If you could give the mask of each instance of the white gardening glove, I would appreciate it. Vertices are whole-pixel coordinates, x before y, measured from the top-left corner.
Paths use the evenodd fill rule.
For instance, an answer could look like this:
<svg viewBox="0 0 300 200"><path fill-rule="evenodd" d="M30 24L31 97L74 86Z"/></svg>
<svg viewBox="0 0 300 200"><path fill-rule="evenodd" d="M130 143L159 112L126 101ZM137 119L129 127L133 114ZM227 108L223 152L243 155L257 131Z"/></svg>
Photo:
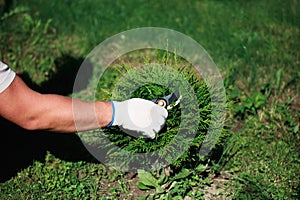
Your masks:
<svg viewBox="0 0 300 200"><path fill-rule="evenodd" d="M113 126L116 125L120 127L124 131L128 134L132 135L141 134L146 137L154 139L156 134L162 129L166 121L168 114L167 110L151 101L143 99L138 98L134 98L121 102L111 101L114 107L114 114L112 124Z"/></svg>

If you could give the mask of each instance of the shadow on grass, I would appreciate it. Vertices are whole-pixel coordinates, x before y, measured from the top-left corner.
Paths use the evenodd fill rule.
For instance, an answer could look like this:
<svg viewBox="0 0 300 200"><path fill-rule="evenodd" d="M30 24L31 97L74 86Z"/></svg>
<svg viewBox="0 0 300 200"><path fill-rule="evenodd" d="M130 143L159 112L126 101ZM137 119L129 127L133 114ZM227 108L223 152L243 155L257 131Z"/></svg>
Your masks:
<svg viewBox="0 0 300 200"><path fill-rule="evenodd" d="M10 8L12 5L13 1L11 0L0 0L0 13L3 12L8 12Z"/></svg>
<svg viewBox="0 0 300 200"><path fill-rule="evenodd" d="M95 159L91 156L82 143L79 137L75 134L52 133L44 131L27 131L0 117L0 126L2 131L0 143L1 164L0 173L0 182L5 182L17 174L21 170L29 166L36 160L43 161L48 150L57 157L69 161L80 161L95 162ZM43 93L52 93L64 95L68 95L72 93L74 80L75 80L76 74L83 60L71 57L71 56L66 55L56 60L56 66L58 66L57 72L51 76L50 80L41 84L41 86L38 86L29 79L27 74L22 74L20 75L27 85L33 89ZM86 86L88 82L83 80L83 86ZM92 68L86 71L92 73ZM90 74L86 74L86 78L90 76Z"/></svg>
<svg viewBox="0 0 300 200"><path fill-rule="evenodd" d="M55 72L50 72L49 76L49 80L43 82L39 85L35 84L30 78L30 77L26 72L19 75L26 83L29 87L41 93L48 94L57 94L66 96L71 94L73 91L73 87L77 73L81 64L82 64L83 60L82 58L75 58L69 55L64 55L61 57L56 59L55 62L56 67L57 67ZM84 70L85 74L81 74L80 79L80 83L74 92L77 92L87 87L89 80L92 74L92 65L90 65L86 61Z"/></svg>

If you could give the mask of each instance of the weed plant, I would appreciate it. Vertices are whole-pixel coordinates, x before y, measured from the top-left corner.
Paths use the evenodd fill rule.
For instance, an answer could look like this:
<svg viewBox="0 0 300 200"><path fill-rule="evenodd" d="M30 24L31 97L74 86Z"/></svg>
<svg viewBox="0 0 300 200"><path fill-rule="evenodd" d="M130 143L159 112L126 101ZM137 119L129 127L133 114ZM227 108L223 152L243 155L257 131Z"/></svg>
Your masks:
<svg viewBox="0 0 300 200"><path fill-rule="evenodd" d="M211 107L211 97L206 84L202 78L198 75L190 64L182 59L165 51L166 52L152 53L152 57L153 58L145 57L145 63L139 64L124 62L125 58L121 58L104 72L98 84L99 92L96 93L96 97L103 98L104 94L110 99L117 101L122 101L131 98L141 98L149 100L167 95L178 90L182 98L179 105L170 110L166 124L162 131L157 134L154 140L146 139L142 137L137 137L135 133L127 133L115 127L108 129L84 133L80 133L81 138L88 144L96 146L101 149L105 148L107 152L106 162L117 163L119 167L128 170L136 170L140 168L152 170L158 167L166 167L167 163L172 165L176 168L188 167L193 168L199 164L199 151L207 133L212 116ZM225 129L222 129L222 133L217 142L215 150L223 146L226 139L229 135ZM165 163L161 166L148 166L152 162L158 162L155 164ZM143 53L135 52L131 56L139 55L143 58ZM107 84L108 80L116 84ZM100 133L103 131L105 136ZM100 150L98 154L102 154ZM106 136L109 140L105 139Z"/></svg>

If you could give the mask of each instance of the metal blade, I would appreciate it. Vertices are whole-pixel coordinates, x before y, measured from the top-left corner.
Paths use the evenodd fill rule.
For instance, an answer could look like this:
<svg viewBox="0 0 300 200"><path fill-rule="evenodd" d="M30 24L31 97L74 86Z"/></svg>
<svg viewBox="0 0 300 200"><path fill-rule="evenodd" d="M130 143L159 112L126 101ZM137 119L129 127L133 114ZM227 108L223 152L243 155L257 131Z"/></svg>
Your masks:
<svg viewBox="0 0 300 200"><path fill-rule="evenodd" d="M167 108L165 109L170 109L177 105L180 101L181 99L181 95L180 97L179 92L177 89L176 91L168 95L163 97L157 98L150 100L157 104L161 106ZM175 103L174 105L170 105L174 103Z"/></svg>

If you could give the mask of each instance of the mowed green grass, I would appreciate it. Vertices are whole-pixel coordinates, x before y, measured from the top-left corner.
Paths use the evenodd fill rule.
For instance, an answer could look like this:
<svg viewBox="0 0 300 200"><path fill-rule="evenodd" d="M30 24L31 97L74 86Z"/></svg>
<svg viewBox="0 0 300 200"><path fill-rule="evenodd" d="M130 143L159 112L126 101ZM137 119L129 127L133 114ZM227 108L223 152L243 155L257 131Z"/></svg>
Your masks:
<svg viewBox="0 0 300 200"><path fill-rule="evenodd" d="M228 98L235 103L227 118L227 125L231 127L232 136L217 163L208 163L213 173L226 172L230 178L229 183L220 187L227 189L228 198L245 199L298 199L300 194L299 174L300 170L299 152L300 148L299 122L300 92L299 88L300 76L300 36L300 2L295 0L253 1L216 0L212 1L162 1L91 1L56 1L28 0L24 1L15 1L9 12L2 16L1 23L0 59L8 61L16 71L27 75L34 85L40 85L61 70L57 58L68 56L79 60L83 58L97 45L110 36L129 29L148 26L169 28L183 33L199 42L211 55L223 76ZM72 198L102 199L134 198L154 191L141 191L135 188L132 180L122 173L109 169L98 163L84 162L71 162L55 157L51 151L43 161L36 161L13 177L0 185L0 197L4 199L55 198L61 199ZM187 187L186 193L177 195L201 196L194 187ZM190 184L195 178L187 177L180 184ZM143 62L138 53L135 62ZM139 191L136 195L130 191ZM175 192L169 191L176 196Z"/></svg>

